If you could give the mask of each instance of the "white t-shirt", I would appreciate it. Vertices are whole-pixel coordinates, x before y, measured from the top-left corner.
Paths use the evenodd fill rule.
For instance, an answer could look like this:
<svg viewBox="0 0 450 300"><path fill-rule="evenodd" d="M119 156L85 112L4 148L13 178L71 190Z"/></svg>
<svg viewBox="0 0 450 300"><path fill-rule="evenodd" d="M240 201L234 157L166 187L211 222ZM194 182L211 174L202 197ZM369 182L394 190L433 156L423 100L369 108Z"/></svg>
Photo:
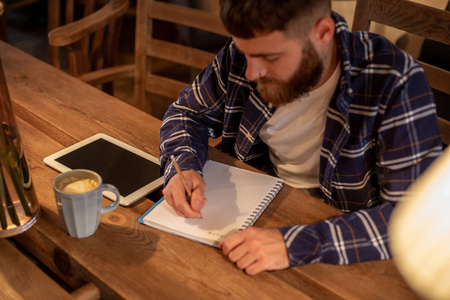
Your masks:
<svg viewBox="0 0 450 300"><path fill-rule="evenodd" d="M320 152L325 128L327 108L336 88L340 74L340 64L338 64L332 75L325 84L306 95L278 108L274 114L261 129L260 134L261 139L269 146L271 161L278 176L283 179L290 185L296 188L303 189L317 188L319 185L319 170Z"/></svg>

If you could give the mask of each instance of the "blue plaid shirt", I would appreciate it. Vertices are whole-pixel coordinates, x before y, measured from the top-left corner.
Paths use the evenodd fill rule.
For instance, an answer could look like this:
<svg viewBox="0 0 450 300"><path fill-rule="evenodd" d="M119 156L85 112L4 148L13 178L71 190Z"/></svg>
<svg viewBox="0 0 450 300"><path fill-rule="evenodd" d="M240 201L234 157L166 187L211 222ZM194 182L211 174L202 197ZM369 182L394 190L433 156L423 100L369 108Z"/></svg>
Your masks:
<svg viewBox="0 0 450 300"><path fill-rule="evenodd" d="M324 195L325 202L338 208L346 214L310 225L296 225L279 229L284 236L291 266L315 262L346 264L379 259L388 259L392 256L388 246L388 221L396 202L400 200L409 186L441 153L441 141L432 91L421 67L412 57L398 49L383 37L365 32L350 33L346 23L339 15L332 13L336 24L336 35L342 68L338 87L328 107L326 126L320 155L320 188ZM182 169L193 169L201 173L202 167L208 158L208 137L222 136L222 151L256 167L269 163L268 146L259 138L259 130L277 109L261 99L253 83L245 78L246 60L230 39L211 64L200 73L191 86L184 89L166 113L161 128L160 161L165 171L166 182L175 172L169 158L173 153Z"/></svg>

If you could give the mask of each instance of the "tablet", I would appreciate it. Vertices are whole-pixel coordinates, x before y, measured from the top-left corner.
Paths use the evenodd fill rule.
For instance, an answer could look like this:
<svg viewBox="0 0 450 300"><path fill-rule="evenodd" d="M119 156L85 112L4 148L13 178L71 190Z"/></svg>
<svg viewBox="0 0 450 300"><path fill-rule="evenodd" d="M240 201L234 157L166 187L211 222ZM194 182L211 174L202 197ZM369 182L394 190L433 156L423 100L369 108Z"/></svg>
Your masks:
<svg viewBox="0 0 450 300"><path fill-rule="evenodd" d="M160 168L159 162L156 157L144 152L105 134L100 133L77 143L50 156L44 158L44 163L58 171L63 172L75 169L88 169L97 172L102 178L104 183L108 183L115 186L119 189L121 196L120 205L127 206L144 197L148 194L162 186L164 181ZM113 194L105 191L104 195L110 199L115 199Z"/></svg>

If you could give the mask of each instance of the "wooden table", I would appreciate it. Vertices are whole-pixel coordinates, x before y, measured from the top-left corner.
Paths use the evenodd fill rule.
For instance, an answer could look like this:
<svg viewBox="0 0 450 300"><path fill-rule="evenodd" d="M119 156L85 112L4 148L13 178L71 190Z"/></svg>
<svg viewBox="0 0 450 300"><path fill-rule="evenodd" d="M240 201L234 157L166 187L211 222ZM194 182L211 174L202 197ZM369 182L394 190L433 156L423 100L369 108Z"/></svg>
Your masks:
<svg viewBox="0 0 450 300"><path fill-rule="evenodd" d="M43 164L43 158L92 135L103 132L154 155L158 156L158 146L160 121L94 88L0 41L0 53L22 140L31 169L34 185L41 208L40 218L32 228L14 239L23 246L72 287L77 288L90 281L99 288L103 299L141 299L146 298L175 299L179 298L196 299L210 298L249 299L343 299L413 299L417 297L407 286L395 268L393 261L379 261L343 266L316 264L273 272L265 272L255 276L248 276L225 258L220 250L151 228L138 223L138 218L152 206L153 202L148 199L141 200L131 207L121 207L101 217L101 223L96 233L91 237L80 239L70 237L63 229L59 219L52 189L52 180L59 174ZM273 227L315 222L340 214L338 210L286 185L256 223L260 227ZM211 148L211 159L244 168L251 167ZM104 198L104 204L111 203Z"/></svg>

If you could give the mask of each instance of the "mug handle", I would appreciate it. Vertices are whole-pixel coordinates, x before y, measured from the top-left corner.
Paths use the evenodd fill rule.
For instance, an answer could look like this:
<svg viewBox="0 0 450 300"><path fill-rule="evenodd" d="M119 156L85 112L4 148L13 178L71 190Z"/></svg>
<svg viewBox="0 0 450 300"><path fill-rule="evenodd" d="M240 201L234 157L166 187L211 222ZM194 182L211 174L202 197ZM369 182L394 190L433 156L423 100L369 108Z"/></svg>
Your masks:
<svg viewBox="0 0 450 300"><path fill-rule="evenodd" d="M102 193L104 191L108 191L114 193L116 197L115 201L112 204L101 208L101 214L107 213L112 211L118 207L120 199L120 194L118 189L114 186L110 184L102 184L101 189Z"/></svg>

